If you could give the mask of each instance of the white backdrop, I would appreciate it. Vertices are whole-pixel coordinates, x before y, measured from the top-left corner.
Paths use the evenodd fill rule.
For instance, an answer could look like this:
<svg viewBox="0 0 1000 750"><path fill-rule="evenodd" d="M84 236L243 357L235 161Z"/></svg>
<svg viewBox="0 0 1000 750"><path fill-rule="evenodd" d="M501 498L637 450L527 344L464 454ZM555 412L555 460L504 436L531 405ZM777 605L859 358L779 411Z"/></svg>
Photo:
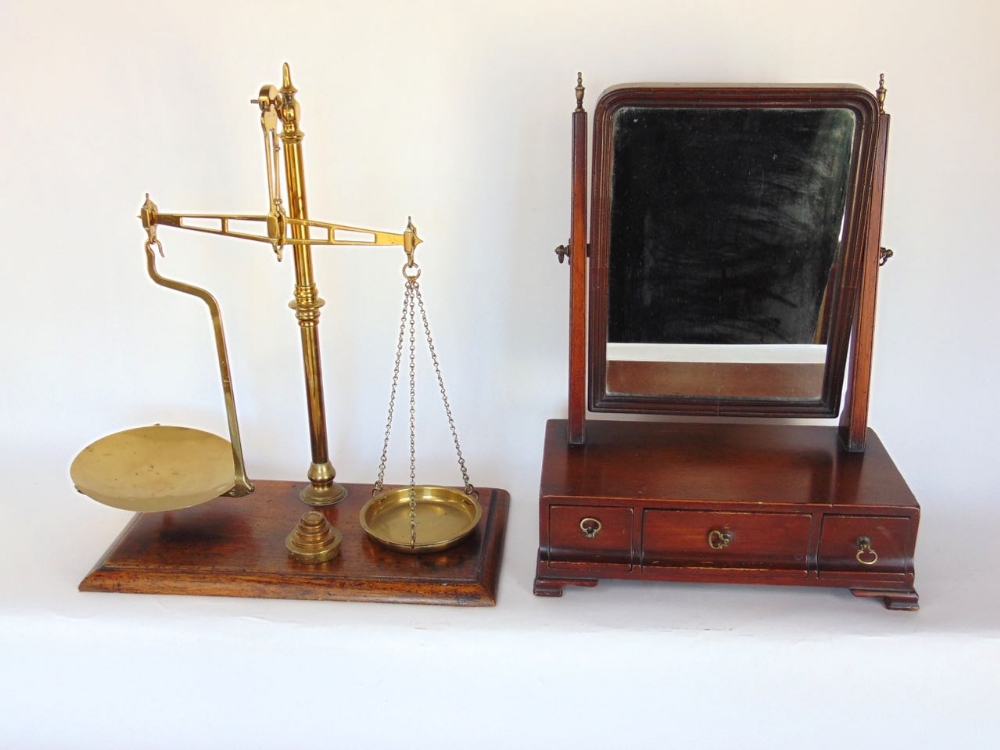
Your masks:
<svg viewBox="0 0 1000 750"><path fill-rule="evenodd" d="M761 747L882 743L888 746L986 746L999 724L993 704L1000 625L995 568L997 416L1000 141L996 138L999 11L990 3L732 1L582 2L125 2L63 3L0 1L0 53L5 121L0 151L1 474L7 486L0 504L0 745L14 747L286 747L306 741L364 746L588 747L740 744ZM874 88L885 71L892 124L883 243L897 252L881 274L871 420L925 509L916 561L921 613L894 613L834 591L607 583L551 601L532 597L541 442L545 418L565 415L567 268L552 255L569 230L570 115L577 69L584 72L589 109L607 86L633 81L854 82ZM145 191L167 212L265 212L266 184L255 96L262 83L278 83L286 59L299 92L311 217L400 232L411 214L425 241L417 255L438 352L473 482L510 489L513 501L498 609L474 612L434 608L79 594L74 587L129 518L75 494L66 469L78 450L105 433L160 421L226 433L210 328L202 303L157 288L146 278L138 213ZM248 469L254 478L300 479L310 461L298 335L291 311L292 262L276 263L268 247L163 229L163 273L208 286L223 304ZM371 481L377 468L402 290L400 249L337 248L315 253L332 459L343 481ZM419 470L425 481L458 481L442 413L429 377L420 400ZM405 472L401 431L389 479Z"/></svg>

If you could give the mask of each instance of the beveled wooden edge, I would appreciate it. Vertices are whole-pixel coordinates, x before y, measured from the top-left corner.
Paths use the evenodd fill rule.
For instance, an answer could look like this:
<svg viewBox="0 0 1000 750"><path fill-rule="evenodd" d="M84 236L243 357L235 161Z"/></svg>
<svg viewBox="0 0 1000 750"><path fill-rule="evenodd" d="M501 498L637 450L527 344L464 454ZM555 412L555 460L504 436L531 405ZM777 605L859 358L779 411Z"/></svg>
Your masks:
<svg viewBox="0 0 1000 750"><path fill-rule="evenodd" d="M122 530L115 538L78 586L78 591L88 591L113 590L101 588L89 588L92 581L95 582L101 580L103 571L108 559L113 553L127 537L142 515L142 513L135 512Z"/></svg>
<svg viewBox="0 0 1000 750"><path fill-rule="evenodd" d="M836 417L839 411L851 335L857 303L856 296L864 248L865 219L874 165L879 108L877 98L864 87L849 84L789 85L753 85L631 84L612 87L602 94L595 109L591 201L589 312L589 409L595 412L716 416L801 417ZM859 121L854 140L858 156L853 166L851 184L846 205L855 209L848 211L844 227L845 251L838 266L838 287L828 317L836 323L829 326L826 375L820 400L733 399L696 397L635 397L607 392L606 356L608 287L607 281L613 141L613 114L625 106L659 106L709 107L754 106L765 108L783 107L814 108L838 105L854 110Z"/></svg>
<svg viewBox="0 0 1000 750"><path fill-rule="evenodd" d="M96 570L79 585L79 591L91 592L255 598L311 600L318 601L346 601L464 606L495 606L497 599L497 580L485 581L476 584L460 583L449 584L447 596L443 595L439 586L414 587L408 591L365 583L364 588L347 584L319 585L314 577L285 577L280 580L264 579L253 583L246 577L237 583L205 581L204 576L147 571L138 576L124 576L120 570Z"/></svg>
<svg viewBox="0 0 1000 750"><path fill-rule="evenodd" d="M487 607L496 605L510 501L509 492L495 488L479 488L479 493L492 492L482 536L483 547L476 579L441 579L428 583L415 583L407 590L401 590L398 580L368 578L361 582L334 579L319 572L304 571L296 574L258 574L248 571L230 580L213 580L203 569L161 571L108 564L108 560L130 533L142 514L136 513L77 588L82 592L95 592L295 599L331 601L368 601L373 602ZM267 482L262 480L257 482L258 488Z"/></svg>
<svg viewBox="0 0 1000 750"><path fill-rule="evenodd" d="M507 521L509 516L510 496L508 492L498 489L491 489L493 496L484 534L486 546L483 552L484 568L481 577L483 592L478 604L482 606L496 606L497 600L499 579L505 542Z"/></svg>
<svg viewBox="0 0 1000 750"><path fill-rule="evenodd" d="M200 596L217 596L243 598L293 599L323 601L366 601L370 602L470 606L496 606L496 581L475 584L455 583L449 585L447 597L442 595L437 586L415 587L408 592L366 583L364 588L343 584L318 586L316 578L286 576L279 580L263 578L255 583L245 577L237 583L207 581L202 575L147 571L135 576L124 575L122 570L109 569L96 571L88 576L79 586L79 591L90 592Z"/></svg>

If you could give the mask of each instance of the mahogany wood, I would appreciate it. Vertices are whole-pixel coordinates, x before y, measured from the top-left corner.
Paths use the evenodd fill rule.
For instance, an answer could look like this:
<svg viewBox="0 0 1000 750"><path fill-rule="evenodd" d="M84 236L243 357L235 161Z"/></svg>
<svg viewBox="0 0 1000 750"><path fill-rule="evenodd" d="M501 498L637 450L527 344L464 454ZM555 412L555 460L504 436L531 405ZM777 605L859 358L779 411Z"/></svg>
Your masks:
<svg viewBox="0 0 1000 750"><path fill-rule="evenodd" d="M851 593L856 597L869 598L881 598L885 607L894 610L915 610L919 608L918 603L918 598L915 592L908 592L888 590L870 589L851 589Z"/></svg>
<svg viewBox="0 0 1000 750"><path fill-rule="evenodd" d="M479 488L482 519L474 534L456 547L433 555L413 555L391 552L369 538L359 524L360 509L371 496L371 485L347 484L348 496L337 505L318 509L344 534L340 555L320 565L301 564L288 556L284 541L307 508L298 498L304 483L257 480L255 493L243 498L220 497L200 506L172 512L137 514L79 587L83 591L418 603L476 606L495 606L510 495L501 489Z"/></svg>
<svg viewBox="0 0 1000 750"><path fill-rule="evenodd" d="M865 537L871 539L871 548L879 554L875 563L883 570L905 573L910 562L907 551L911 541L908 519L896 517L879 517L850 515L838 516L830 514L824 517L818 555L818 565L820 569L829 573L836 571L856 572L865 570L868 566L861 560L872 559L864 555L859 558L857 544L858 538Z"/></svg>
<svg viewBox="0 0 1000 750"><path fill-rule="evenodd" d="M848 349L857 299L857 279L864 249L869 186L873 170L879 103L869 91L857 86L727 86L711 87L679 85L669 86L616 86L603 94L597 104L594 121L594 149L591 209L591 239L589 318L589 404L591 411L721 416L836 417L839 412ZM837 265L840 281L829 304L830 316L826 371L820 398L799 399L752 399L664 395L658 398L614 392L607 388L608 264L610 241L615 112L632 106L801 108L844 107L853 111L857 119L855 142L856 158L847 199L848 208L844 225L845 249L842 262Z"/></svg>
<svg viewBox="0 0 1000 750"><path fill-rule="evenodd" d="M592 586L601 578L639 580L800 585L850 588L857 596L879 596L892 608L916 608L913 561L920 510L917 502L875 433L869 429L865 454L842 451L836 426L656 423L589 420L586 445L567 445L565 420L550 420L547 425L540 491L540 543L534 593L557 597L565 584ZM868 538L879 559L869 566L858 561L860 537ZM580 528L584 518L599 519L602 529L590 539ZM730 540L720 548L713 548L712 531L729 533Z"/></svg>
<svg viewBox="0 0 1000 750"><path fill-rule="evenodd" d="M854 348L847 375L847 397L841 416L841 438L847 450L854 452L864 452L871 377L878 275L880 258L880 247L889 124L890 116L882 112L878 121L878 137L873 178L871 186L870 210L866 236L865 254L861 270L858 309L853 328Z"/></svg>
<svg viewBox="0 0 1000 750"><path fill-rule="evenodd" d="M804 568L812 517L805 513L776 513L647 509L643 515L642 527L643 543L640 559L641 566L680 565L737 568L766 566L776 568ZM728 534L730 540L722 547L722 534ZM706 556L706 546L713 552ZM712 540L719 548L711 547Z"/></svg>
<svg viewBox="0 0 1000 750"><path fill-rule="evenodd" d="M603 506L569 505L565 506L553 505L550 509L550 548L557 559L569 561L591 561L630 564L635 554L632 544L633 512L629 507L610 508ZM600 518L601 530L581 549L579 541L582 532L581 523L588 517L588 509Z"/></svg>
<svg viewBox="0 0 1000 750"><path fill-rule="evenodd" d="M581 105L572 115L572 206L570 244L570 300L568 441L573 444L581 444L585 441L586 393L586 365L587 245L586 227L587 209L586 195L587 145L587 114Z"/></svg>
<svg viewBox="0 0 1000 750"><path fill-rule="evenodd" d="M569 422L553 419L547 425L540 496L540 539L534 594L560 597L565 585L593 587L601 579L801 585L849 588L855 596L880 598L890 609L917 609L913 563L920 507L867 421L889 118L871 94L856 87L673 87L614 88L601 97L596 110L589 271L589 404L594 411L737 416L837 416L846 369L847 395L839 427L591 421L584 434L585 409L578 392L585 380L577 360L588 332L579 289L585 249L579 222L588 209L581 196L586 149L585 118L579 110L573 117L573 274L571 283ZM672 106L851 107L857 116L855 165L844 228L845 252L831 273L838 280L822 304L828 363L806 391L782 393L768 370L686 364L684 389L663 382L665 364L607 362L608 266L614 111L623 106L655 106L666 101Z"/></svg>
<svg viewBox="0 0 1000 750"><path fill-rule="evenodd" d="M579 578L564 579L554 578L544 578L546 579L535 578L533 592L535 596L550 597L561 597L563 592L563 586L570 585L581 587L596 587L598 580L595 578L591 579Z"/></svg>

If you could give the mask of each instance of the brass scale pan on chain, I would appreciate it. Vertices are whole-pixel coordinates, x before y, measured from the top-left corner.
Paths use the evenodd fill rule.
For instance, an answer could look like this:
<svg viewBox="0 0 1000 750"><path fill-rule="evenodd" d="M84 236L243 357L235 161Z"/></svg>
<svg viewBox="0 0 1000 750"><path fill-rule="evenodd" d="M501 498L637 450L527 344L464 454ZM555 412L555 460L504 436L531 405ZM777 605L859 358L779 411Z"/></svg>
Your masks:
<svg viewBox="0 0 1000 750"><path fill-rule="evenodd" d="M408 259L402 270L405 281L403 302L386 427L378 475L373 490L373 496L362 509L360 516L361 525L369 536L390 548L402 552L418 554L443 550L458 544L476 528L482 513L477 491L470 482L445 388L418 281L421 272L414 260L414 242L406 241L403 245ZM416 484L415 429L416 318L418 310L455 448L464 484L464 491L444 487ZM409 452L410 486L384 491L384 478L402 357L407 331L409 342Z"/></svg>

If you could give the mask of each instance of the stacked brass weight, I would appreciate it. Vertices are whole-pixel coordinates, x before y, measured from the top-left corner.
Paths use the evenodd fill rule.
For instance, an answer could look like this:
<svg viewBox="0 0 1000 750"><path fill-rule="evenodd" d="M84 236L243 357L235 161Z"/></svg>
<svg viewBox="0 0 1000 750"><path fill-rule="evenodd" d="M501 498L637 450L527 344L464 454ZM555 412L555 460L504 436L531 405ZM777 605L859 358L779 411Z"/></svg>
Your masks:
<svg viewBox="0 0 1000 750"><path fill-rule="evenodd" d="M310 510L303 515L293 532L286 538L286 547L292 557L302 562L313 564L322 563L334 558L339 554L342 541L342 534L336 528L332 526L322 513L316 510Z"/></svg>

